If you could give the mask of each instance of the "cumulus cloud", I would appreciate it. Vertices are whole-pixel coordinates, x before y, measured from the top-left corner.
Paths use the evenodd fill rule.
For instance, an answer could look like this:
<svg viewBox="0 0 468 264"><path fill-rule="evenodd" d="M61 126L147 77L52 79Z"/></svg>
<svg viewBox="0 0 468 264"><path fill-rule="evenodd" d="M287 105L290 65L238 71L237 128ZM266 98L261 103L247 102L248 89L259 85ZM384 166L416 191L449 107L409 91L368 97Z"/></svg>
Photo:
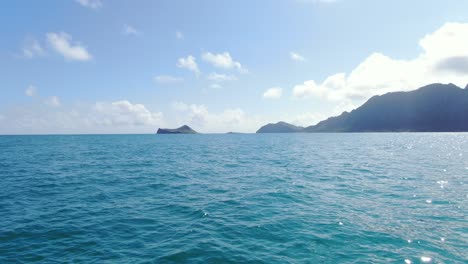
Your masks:
<svg viewBox="0 0 468 264"><path fill-rule="evenodd" d="M374 53L369 56L349 73L337 73L330 76L320 83L314 80L308 80L293 87L293 98L307 98L311 97L320 98L332 101L349 101L361 103L374 95L378 95L393 91L412 90L430 83L453 83L461 87L465 86L467 82L468 66L468 24L460 23L446 23L440 28L422 38L418 43L422 50L420 54L414 58L405 60L392 58L381 53Z"/></svg>
<svg viewBox="0 0 468 264"><path fill-rule="evenodd" d="M102 7L103 5L101 0L76 0L79 4L85 7L93 9L98 9Z"/></svg>
<svg viewBox="0 0 468 264"><path fill-rule="evenodd" d="M341 114L345 111L349 111L359 106L350 102L344 101L337 104L329 110L323 111L318 112L318 111L311 112L309 111L294 115L289 115L282 119L285 120L289 120L293 124L299 126L307 127L308 126L315 125L319 122L325 120L330 117L337 116Z"/></svg>
<svg viewBox="0 0 468 264"><path fill-rule="evenodd" d="M295 61L305 61L305 58L301 55L298 53L294 52L290 52L290 58Z"/></svg>
<svg viewBox="0 0 468 264"><path fill-rule="evenodd" d="M182 78L169 75L157 75L159 76L155 76L154 79L157 83L166 84L167 84L175 83L180 82L184 80Z"/></svg>
<svg viewBox="0 0 468 264"><path fill-rule="evenodd" d="M125 24L122 31L124 35L134 35L136 36L141 34L141 32L137 30L137 29L130 25L126 24Z"/></svg>
<svg viewBox="0 0 468 264"><path fill-rule="evenodd" d="M198 77L200 74L201 73L196 62L196 58L191 55L190 55L185 58L179 58L177 63L176 66L180 68L184 68L189 70L195 73L196 76Z"/></svg>
<svg viewBox="0 0 468 264"><path fill-rule="evenodd" d="M184 38L184 36L182 32L180 31L176 31L176 38L180 40L183 40Z"/></svg>
<svg viewBox="0 0 468 264"><path fill-rule="evenodd" d="M78 103L71 106L64 105L60 107L52 107L46 104L32 104L25 106L18 106L10 109L4 113L2 113L4 126L0 126L0 134L13 134L72 133L154 133L157 128L164 125L164 115L160 112L152 112L145 105L132 103L127 100L122 100L111 102L98 102L90 104L84 103Z"/></svg>
<svg viewBox="0 0 468 264"><path fill-rule="evenodd" d="M210 52L206 52L202 54L202 59L207 62L213 65L214 67L226 69L236 69L240 71L241 73L245 73L248 71L241 64L240 62L234 61L230 54L231 53L226 52L217 54L214 54Z"/></svg>
<svg viewBox="0 0 468 264"><path fill-rule="evenodd" d="M98 118L94 118L93 122L99 125L110 126L143 126L147 125L152 126L157 126L162 120L163 114L159 112L154 113L150 111L142 104L133 104L126 100L123 100L110 103L103 102L99 102L95 104L93 109L96 114Z"/></svg>
<svg viewBox="0 0 468 264"><path fill-rule="evenodd" d="M22 50L22 55L26 58L32 58L45 55L45 51L37 40L33 38L27 38L24 42Z"/></svg>
<svg viewBox="0 0 468 264"><path fill-rule="evenodd" d="M29 85L25 91L25 95L30 97L34 97L37 93L37 88L35 86L31 85Z"/></svg>
<svg viewBox="0 0 468 264"><path fill-rule="evenodd" d="M179 124L188 124L201 131L205 132L220 133L229 131L240 132L249 132L256 131L260 125L265 122L258 117L248 116L241 108L229 108L217 113L211 113L205 105L190 104L186 104L182 102L173 102L173 109L180 112L180 114L177 119Z"/></svg>
<svg viewBox="0 0 468 264"><path fill-rule="evenodd" d="M293 96L297 98L301 98L316 97L328 99L332 100L336 100L345 99L340 97L340 94L336 93L336 91L339 91L345 88L346 82L346 75L343 73L340 73L330 76L320 85L319 85L313 80L306 81L302 84L296 85L293 90Z"/></svg>
<svg viewBox="0 0 468 264"><path fill-rule="evenodd" d="M216 73L212 73L207 76L207 78L208 80L216 82L232 81L237 80L237 77L233 75L220 74Z"/></svg>
<svg viewBox="0 0 468 264"><path fill-rule="evenodd" d="M453 57L445 58L435 65L436 70L442 71L453 72L457 72L461 74L467 74L468 72L468 56L457 56Z"/></svg>
<svg viewBox="0 0 468 264"><path fill-rule="evenodd" d="M282 88L278 87L274 87L266 90L263 94L263 98L268 99L277 99L281 98L282 94Z"/></svg>
<svg viewBox="0 0 468 264"><path fill-rule="evenodd" d="M187 119L191 124L195 124L198 126L202 125L206 120L209 114L208 111L207 107L205 105L201 105L191 104L189 105L182 102L174 102L173 104L173 108L178 111L187 112Z"/></svg>
<svg viewBox="0 0 468 264"><path fill-rule="evenodd" d="M61 105L59 97L55 96L52 96L48 98L44 101L44 105L45 104L51 107L59 107Z"/></svg>
<svg viewBox="0 0 468 264"><path fill-rule="evenodd" d="M72 39L71 35L63 32L58 33L47 33L46 36L49 43L56 52L60 54L66 59L68 60L87 61L92 59L91 55L84 46L82 46L78 43L72 44Z"/></svg>
<svg viewBox="0 0 468 264"><path fill-rule="evenodd" d="M292 124L305 127L317 124L319 122L329 117L321 113L313 112L306 112L298 115L293 118L291 122Z"/></svg>
<svg viewBox="0 0 468 264"><path fill-rule="evenodd" d="M208 132L223 133L228 131L243 132L250 132L255 131L262 125L267 121L259 117L249 115L240 108L229 108L216 112L211 112L205 104L189 104L178 102L173 102L170 118L166 118L162 112L152 111L145 105L128 101L130 100L104 101L92 103L77 102L73 104L67 104L61 103L58 97L50 97L41 101L35 100L26 105L19 105L0 111L1 119L0 134L51 134L63 133L67 134L84 133L154 133L160 127L176 127L186 123L201 132Z"/></svg>

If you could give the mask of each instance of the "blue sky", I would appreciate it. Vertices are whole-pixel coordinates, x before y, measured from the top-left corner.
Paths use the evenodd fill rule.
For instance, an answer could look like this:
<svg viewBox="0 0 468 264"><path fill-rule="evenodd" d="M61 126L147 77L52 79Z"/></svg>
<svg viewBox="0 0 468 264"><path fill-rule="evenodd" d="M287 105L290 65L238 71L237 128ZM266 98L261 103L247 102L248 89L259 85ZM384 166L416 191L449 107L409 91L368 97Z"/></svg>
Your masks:
<svg viewBox="0 0 468 264"><path fill-rule="evenodd" d="M3 2L0 19L2 30L0 45L1 88L0 105L0 134L58 133L152 133L159 127L189 125L202 132L224 132L231 131L254 132L261 124L283 120L300 125L311 125L322 119L356 107L373 95L399 90L410 90L431 82L451 82L464 87L468 80L464 59L468 58L467 43L468 1L449 1L291 0L267 0L245 1L212 0L190 1L169 0L165 1L84 0L28 1L17 0ZM442 68L454 58L461 58L461 65Z"/></svg>

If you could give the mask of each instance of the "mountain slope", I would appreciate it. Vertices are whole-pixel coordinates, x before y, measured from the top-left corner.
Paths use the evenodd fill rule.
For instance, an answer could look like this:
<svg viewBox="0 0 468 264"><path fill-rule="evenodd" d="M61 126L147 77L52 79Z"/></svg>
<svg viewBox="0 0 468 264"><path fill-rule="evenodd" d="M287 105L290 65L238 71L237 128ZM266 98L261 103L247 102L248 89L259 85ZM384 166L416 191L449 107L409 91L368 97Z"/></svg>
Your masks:
<svg viewBox="0 0 468 264"><path fill-rule="evenodd" d="M286 133L309 132L402 132L406 131L411 132L459 132L464 131L468 132L468 85L463 89L452 84L441 84L437 83L425 86L413 91L405 92L394 92L372 97L360 107L350 112L345 112L338 116L329 118L313 126L304 127L299 127L283 122L279 122L275 124L269 124L260 128L256 133Z"/></svg>
<svg viewBox="0 0 468 264"><path fill-rule="evenodd" d="M274 124L272 123L266 125L261 127L256 133L294 133L301 132L303 131L303 127L294 126L294 125L284 122L279 122Z"/></svg>
<svg viewBox="0 0 468 264"><path fill-rule="evenodd" d="M431 84L410 92L395 92L370 98L365 104L349 113L346 112L339 116L330 118L321 122L314 126L309 126L304 129L305 132L375 132L398 131L429 132L437 132L468 131L468 89L462 89L452 84Z"/></svg>

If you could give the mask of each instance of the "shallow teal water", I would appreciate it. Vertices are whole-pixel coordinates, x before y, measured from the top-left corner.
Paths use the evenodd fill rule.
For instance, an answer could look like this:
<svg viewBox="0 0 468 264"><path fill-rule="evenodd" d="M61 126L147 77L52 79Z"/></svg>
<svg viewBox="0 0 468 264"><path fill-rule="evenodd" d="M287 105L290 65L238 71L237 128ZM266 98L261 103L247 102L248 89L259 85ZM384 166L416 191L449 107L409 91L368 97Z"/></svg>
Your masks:
<svg viewBox="0 0 468 264"><path fill-rule="evenodd" d="M466 263L468 258L467 178L468 174L468 134L298 134L234 135L116 135L56 136L0 136L0 263L52 262L123 263L402 263L420 263L430 257L432 263Z"/></svg>

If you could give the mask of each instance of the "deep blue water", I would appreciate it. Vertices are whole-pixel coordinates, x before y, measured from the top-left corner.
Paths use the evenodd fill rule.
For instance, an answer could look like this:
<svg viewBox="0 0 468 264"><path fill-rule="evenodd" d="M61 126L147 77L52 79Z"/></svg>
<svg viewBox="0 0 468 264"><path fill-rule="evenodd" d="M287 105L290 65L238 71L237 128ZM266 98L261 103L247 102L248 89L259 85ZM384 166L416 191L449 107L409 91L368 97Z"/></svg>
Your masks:
<svg viewBox="0 0 468 264"><path fill-rule="evenodd" d="M430 257L432 263L467 263L468 255L468 134L385 134L168 135L94 135L72 136L0 136L0 263L61 263L65 262L110 263L404 263L420 263Z"/></svg>

